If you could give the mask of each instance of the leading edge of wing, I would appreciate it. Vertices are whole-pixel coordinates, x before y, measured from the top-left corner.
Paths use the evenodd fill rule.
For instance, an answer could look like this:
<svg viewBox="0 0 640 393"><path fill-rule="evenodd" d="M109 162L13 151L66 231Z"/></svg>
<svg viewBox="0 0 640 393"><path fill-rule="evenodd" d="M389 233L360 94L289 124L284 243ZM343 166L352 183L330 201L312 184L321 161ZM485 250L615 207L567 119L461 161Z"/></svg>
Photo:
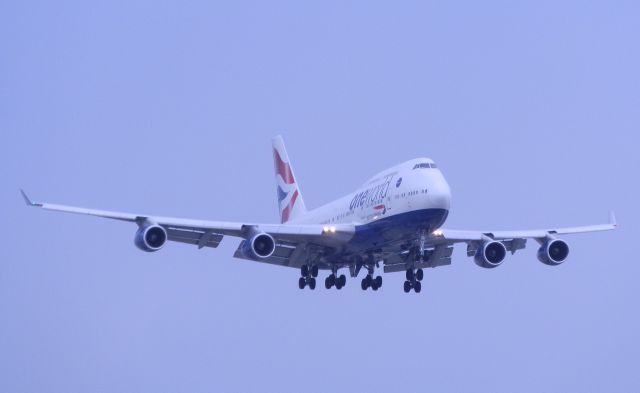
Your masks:
<svg viewBox="0 0 640 393"><path fill-rule="evenodd" d="M314 225L266 224L200 220L158 216L92 209L73 206L33 202L22 189L21 192L27 206L39 207L45 210L87 215L136 223L140 224L147 222L165 226L209 230L220 234L244 238L257 231L269 233L278 239L296 241L316 241L321 244L334 244L343 243L352 237L355 232L355 226L350 224L339 224L330 226Z"/></svg>
<svg viewBox="0 0 640 393"><path fill-rule="evenodd" d="M243 224L239 223L210 221L190 219L186 219L148 215L86 208L73 206L33 202L22 189L20 190L24 200L28 206L39 207L46 210L94 216L99 217L139 223L148 222L163 225L209 229L217 229L221 232L231 232L227 234L239 233L242 229Z"/></svg>
<svg viewBox="0 0 640 393"><path fill-rule="evenodd" d="M617 222L613 210L609 216L609 223L585 226L557 228L553 229L520 230L506 231L475 231L448 229L442 229L439 235L442 239L453 241L481 241L488 237L494 239L536 238L544 238L548 236L568 234L573 234L593 232L613 230L617 228Z"/></svg>

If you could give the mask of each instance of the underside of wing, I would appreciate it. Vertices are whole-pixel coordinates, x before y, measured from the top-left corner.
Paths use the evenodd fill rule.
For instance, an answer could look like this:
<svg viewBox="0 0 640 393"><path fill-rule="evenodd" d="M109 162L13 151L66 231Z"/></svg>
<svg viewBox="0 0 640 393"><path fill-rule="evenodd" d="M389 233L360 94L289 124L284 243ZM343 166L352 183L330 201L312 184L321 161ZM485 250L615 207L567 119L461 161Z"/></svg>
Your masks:
<svg viewBox="0 0 640 393"><path fill-rule="evenodd" d="M456 243L466 243L466 255L474 258L475 263L482 267L492 268L498 266L508 253L512 254L526 247L528 239L532 239L539 243L538 259L545 264L554 265L562 263L568 255L568 246L566 242L557 238L558 235L573 234L610 230L615 229L617 225L613 212L610 216L609 223L596 225L533 230L497 231L478 231L441 229L425 235L421 238L418 234L409 242L405 240L390 242L364 252L377 260L383 261L385 273L398 272L414 269L432 268L451 264L451 259L453 247Z"/></svg>
<svg viewBox="0 0 640 393"><path fill-rule="evenodd" d="M224 236L220 233L216 233L210 230L185 228L167 225L165 228L167 232L169 241L174 241L198 246L198 248L209 247L215 248L219 246Z"/></svg>
<svg viewBox="0 0 640 393"><path fill-rule="evenodd" d="M243 251L247 245L246 244L248 240L242 240L235 252L233 256L239 259L261 262L281 266L298 268L304 263L305 243L291 244L293 243L277 243L272 255L265 258L258 258L252 257Z"/></svg>
<svg viewBox="0 0 640 393"><path fill-rule="evenodd" d="M382 262L384 272L406 272L405 291L420 291L423 269L450 265L454 244L465 243L467 256L471 257L478 266L485 268L495 268L502 263L508 252L513 253L526 247L528 239L532 239L539 244L537 256L542 263L549 265L559 265L565 261L569 253L569 246L559 235L613 230L618 226L612 212L608 224L531 230L485 231L439 229L429 233L421 226L406 229L406 225L395 232L388 232L385 226L373 230L366 225L344 224L327 225L313 224L267 224L198 220L127 213L34 202L22 191L22 195L27 205L48 210L94 216L135 223L138 227L134 239L137 246L143 251L152 252L160 250L168 240L193 245L199 248L217 248L225 236L239 237L241 241L234 254L235 258L300 269L299 287L303 288L307 285L314 289L319 269L331 269L331 274L325 279L325 286L340 288L345 285L345 276L337 273L339 268L349 268L351 277L356 277L363 268L368 271L361 284L363 289L371 288L375 290L382 285L382 277L374 277L374 272Z"/></svg>

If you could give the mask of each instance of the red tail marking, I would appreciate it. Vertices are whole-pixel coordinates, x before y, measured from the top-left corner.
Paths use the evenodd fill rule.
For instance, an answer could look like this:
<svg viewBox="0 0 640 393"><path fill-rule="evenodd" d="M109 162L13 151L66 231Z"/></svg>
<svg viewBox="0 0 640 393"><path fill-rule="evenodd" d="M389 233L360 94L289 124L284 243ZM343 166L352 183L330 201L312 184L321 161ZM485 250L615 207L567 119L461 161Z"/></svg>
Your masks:
<svg viewBox="0 0 640 393"><path fill-rule="evenodd" d="M294 194L293 194L291 199L287 206L282 210L281 217L281 223L286 223L289 219L290 214L292 210L298 196L298 190L295 190Z"/></svg>
<svg viewBox="0 0 640 393"><path fill-rule="evenodd" d="M274 162L276 173L282 177L283 181L287 184L291 184L296 183L290 167L289 164L284 162L281 158L277 150L274 147Z"/></svg>

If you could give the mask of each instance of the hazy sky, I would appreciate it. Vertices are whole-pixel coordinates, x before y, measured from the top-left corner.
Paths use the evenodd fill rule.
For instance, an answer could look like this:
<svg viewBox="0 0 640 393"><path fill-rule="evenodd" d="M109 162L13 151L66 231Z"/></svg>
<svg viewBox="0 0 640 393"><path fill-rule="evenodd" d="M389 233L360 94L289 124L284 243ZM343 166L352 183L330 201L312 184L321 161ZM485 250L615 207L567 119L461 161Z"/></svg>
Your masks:
<svg viewBox="0 0 640 393"><path fill-rule="evenodd" d="M0 3L0 237L0 392L204 392L451 391L458 392L640 392L640 264L637 257L640 96L640 4L636 1L338 2L176 2L130 1L7 1ZM557 268L537 262L535 241L494 270L480 269L458 246L451 266L426 271L422 294L402 293L403 274L386 274L382 290L362 292L359 279L349 280L344 290L298 290L299 271L232 259L238 241L227 237L217 250L170 243L161 252L147 254L133 247L134 224L27 209L17 191L23 186L35 199L98 208L202 219L268 222L278 221L270 139L282 132L308 207L316 207L354 189L375 172L413 157L428 156L436 160L452 187L453 203L447 227L461 229L516 229L606 223L608 210L615 209L621 226L619 231L568 237L571 259Z"/></svg>

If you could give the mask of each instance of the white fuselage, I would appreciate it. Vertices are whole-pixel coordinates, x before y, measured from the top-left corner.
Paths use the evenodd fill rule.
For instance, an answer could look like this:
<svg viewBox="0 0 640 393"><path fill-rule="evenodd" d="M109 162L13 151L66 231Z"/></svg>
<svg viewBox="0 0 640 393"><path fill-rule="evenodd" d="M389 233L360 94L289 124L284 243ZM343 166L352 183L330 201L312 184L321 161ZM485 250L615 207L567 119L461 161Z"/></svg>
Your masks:
<svg viewBox="0 0 640 393"><path fill-rule="evenodd" d="M451 195L449 186L442 174L431 159L425 158L418 158L398 165L381 172L373 177L355 191L341 198L308 212L304 215L291 221L292 224L329 224L352 223L358 225L364 225L395 216L416 211L439 210L449 211Z"/></svg>

